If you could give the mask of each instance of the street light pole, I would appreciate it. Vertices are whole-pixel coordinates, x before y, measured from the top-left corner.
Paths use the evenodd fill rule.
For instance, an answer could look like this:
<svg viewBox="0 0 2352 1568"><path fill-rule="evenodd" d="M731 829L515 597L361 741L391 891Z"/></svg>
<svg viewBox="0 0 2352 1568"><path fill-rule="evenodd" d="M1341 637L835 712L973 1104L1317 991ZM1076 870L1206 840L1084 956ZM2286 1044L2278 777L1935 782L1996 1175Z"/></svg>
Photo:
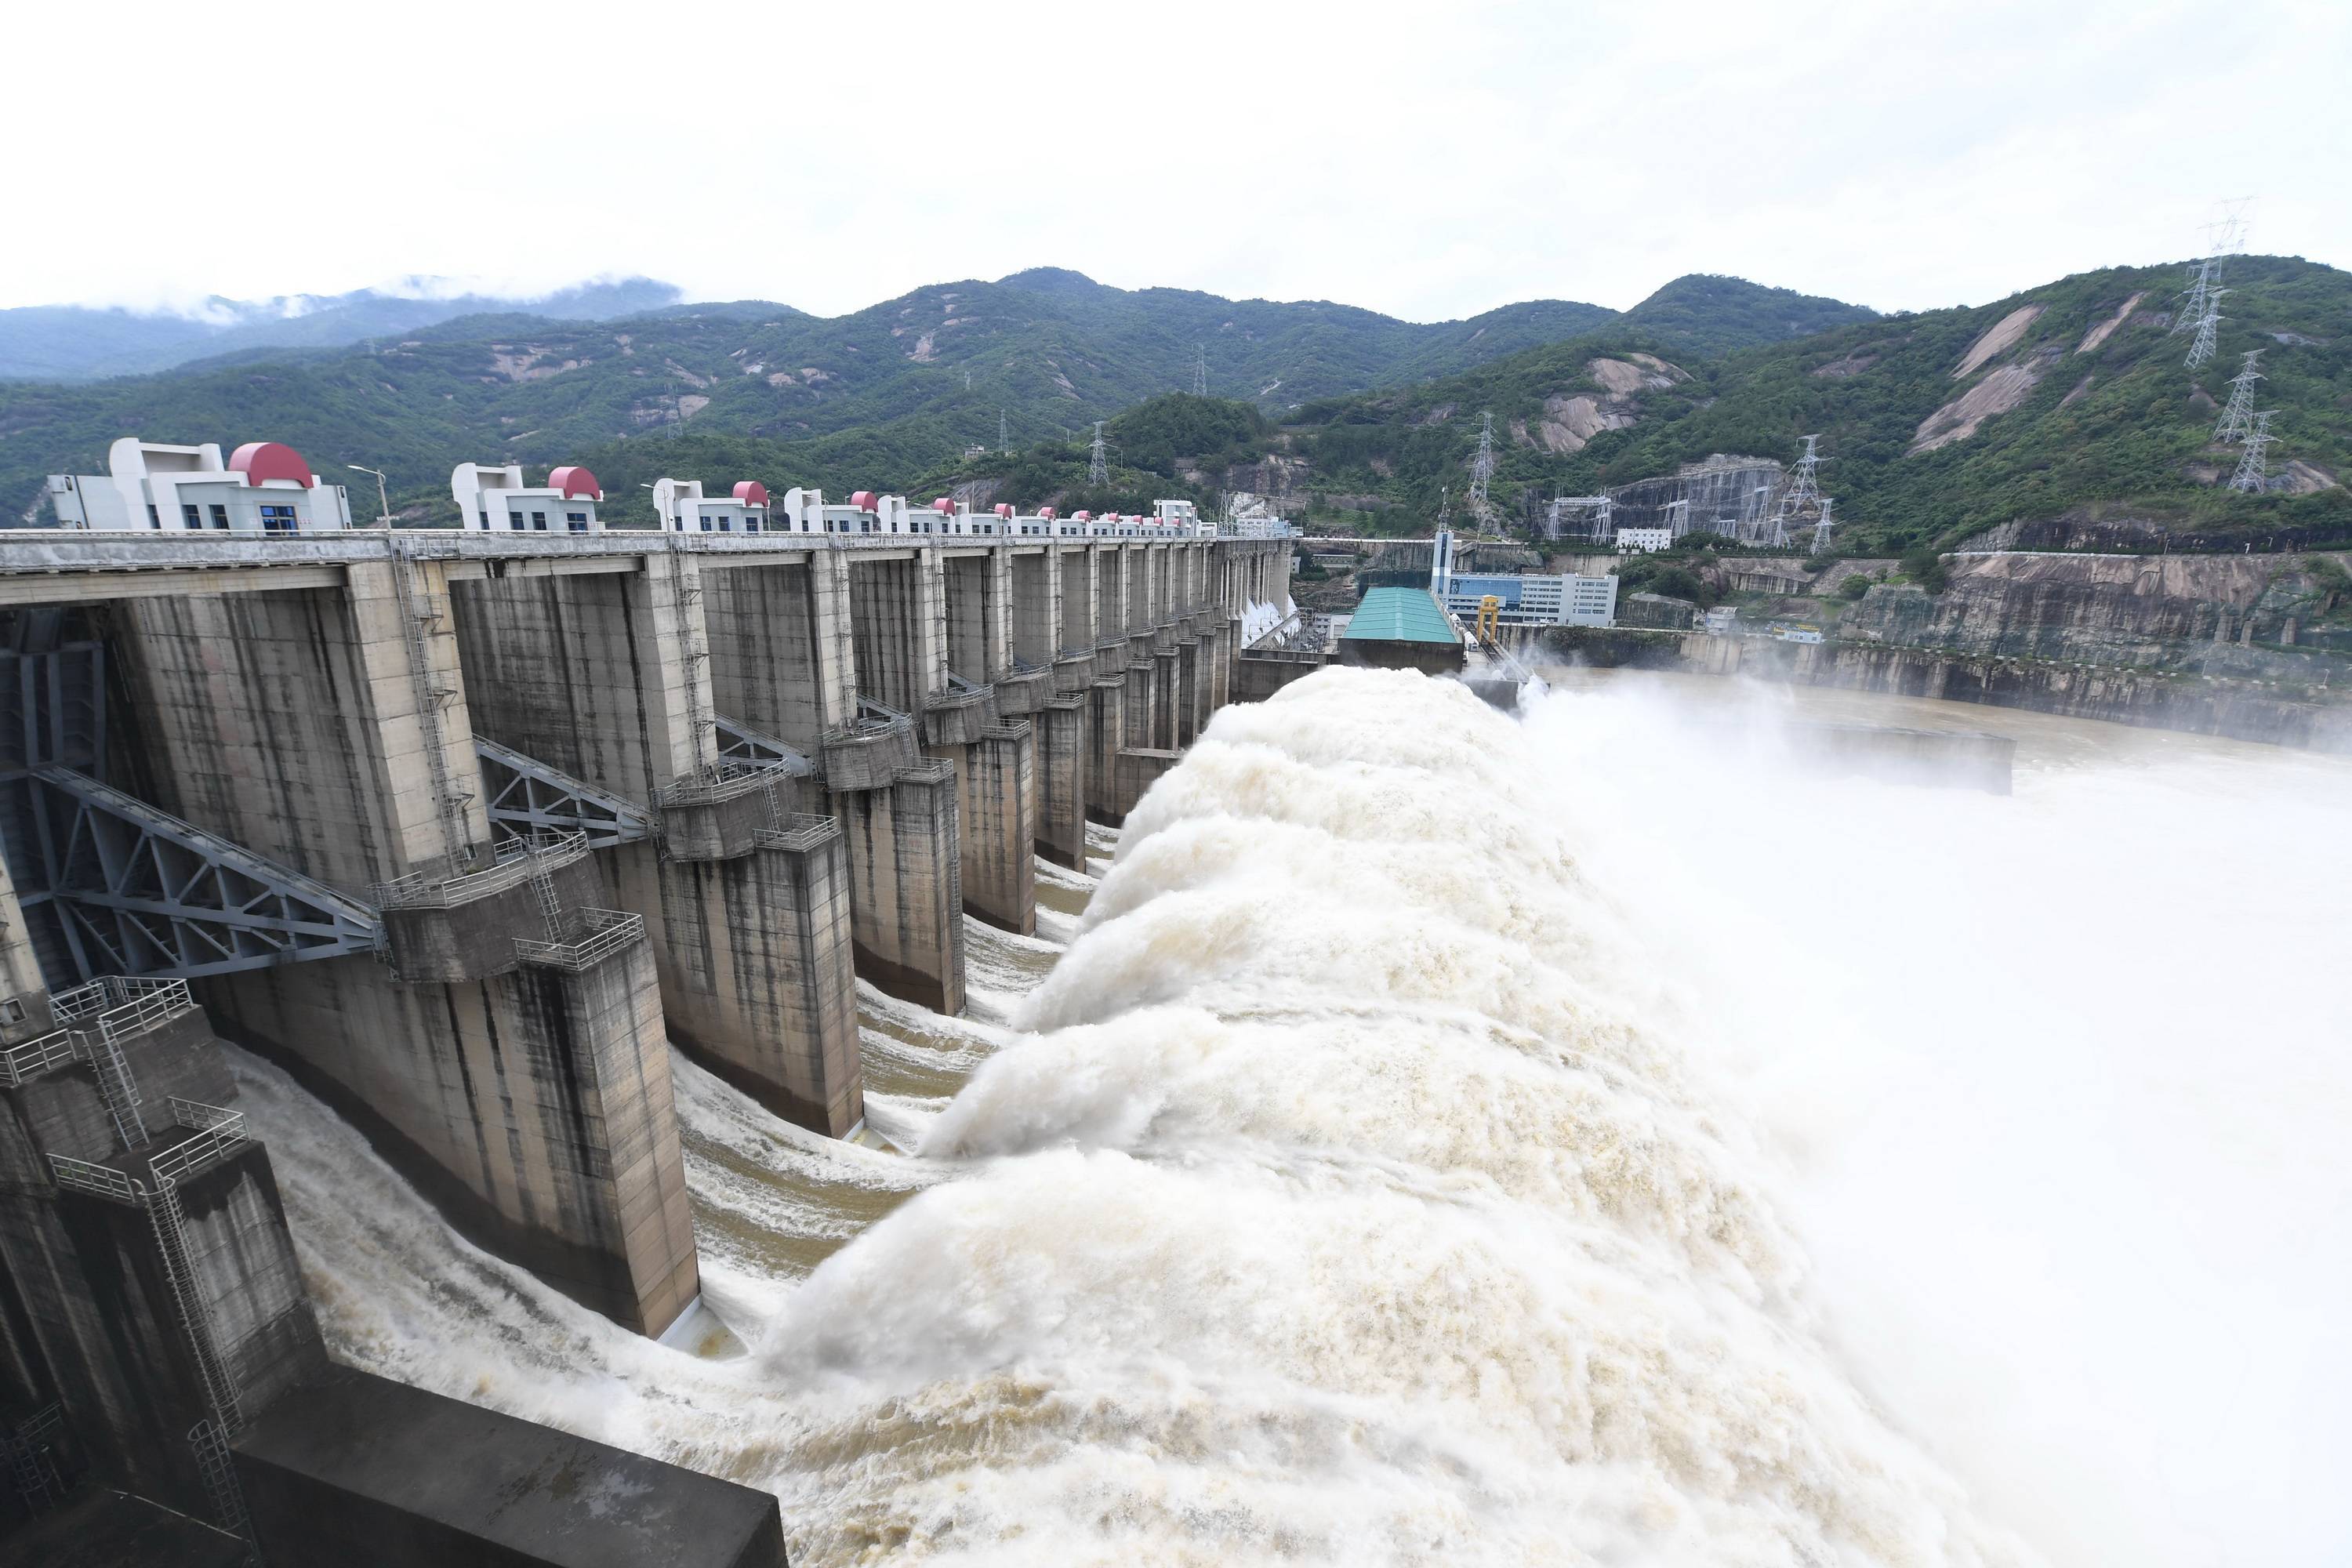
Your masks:
<svg viewBox="0 0 2352 1568"><path fill-rule="evenodd" d="M373 475L378 480L380 506L380 524L388 530L392 527L392 519L389 511L385 476L382 471L356 464L347 464L347 468Z"/></svg>

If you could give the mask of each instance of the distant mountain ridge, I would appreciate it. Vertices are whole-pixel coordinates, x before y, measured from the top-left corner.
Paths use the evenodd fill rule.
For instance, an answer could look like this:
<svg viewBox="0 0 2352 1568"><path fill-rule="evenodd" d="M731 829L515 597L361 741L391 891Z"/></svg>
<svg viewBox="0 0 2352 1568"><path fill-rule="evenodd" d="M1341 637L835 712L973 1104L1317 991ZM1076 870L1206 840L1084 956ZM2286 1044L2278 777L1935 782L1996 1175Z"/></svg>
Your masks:
<svg viewBox="0 0 2352 1568"><path fill-rule="evenodd" d="M1727 304L1735 325L1752 305L1788 323L1808 320L1809 308L1685 279L1604 330L1513 354L1444 378L1320 402L1295 414L1265 445L1289 493L1325 497L1367 529L1425 528L1446 490L1462 497L1482 412L1494 415L1497 441L1493 501L1515 527L1529 521L1549 497L1584 496L1669 476L1721 454L1786 464L1817 434L1823 487L1835 500L1837 542L1848 548L1954 547L1969 539L2096 533L2244 542L2352 538L2352 273L2292 257L2239 256L2226 263L2230 304L2214 358L2193 371L2184 363L2193 335L2173 329L2185 264L2109 268L2035 286L1991 303L1844 322L1710 357L1680 353L1659 323L1678 326L1684 342L1721 341L1711 325ZM2273 410L2267 489L2242 494L2227 487L2244 448L2215 439L2228 382L2252 350L2261 350L2259 405Z"/></svg>
<svg viewBox="0 0 2352 1568"><path fill-rule="evenodd" d="M0 379L76 381L163 371L200 359L258 349L337 347L409 331L471 314L519 312L552 320L590 321L645 313L676 303L683 297L677 287L643 277L583 283L543 296L520 299L468 292L445 295L362 289L336 296L298 295L252 302L213 297L194 313L144 312L120 308L41 306L0 310Z"/></svg>
<svg viewBox="0 0 2352 1568"><path fill-rule="evenodd" d="M1644 317L1653 300L1624 313L1571 300L1524 300L1460 321L1417 323L1330 301L1234 300L1190 289L1111 288L1064 268L1035 268L999 280L934 284L842 317L817 318L767 301L678 304L600 321L548 319L547 303L377 331L349 345L253 346L215 335L205 358L154 375L82 382L0 382L0 503L17 517L37 506L45 472L95 471L113 437L133 430L158 440L285 439L323 467L354 461L384 468L419 500L437 493L455 461L501 459L544 466L596 445L677 430L822 446L821 472L885 488L935 469L975 447L1056 441L1158 395L1190 390L1203 369L1212 396L1242 399L1277 417L1317 401L1454 374L1566 338ZM1649 332L1675 353L1703 358L1727 344L1776 341L1799 319L1876 320L1864 309L1724 279L1652 297L1675 315Z"/></svg>

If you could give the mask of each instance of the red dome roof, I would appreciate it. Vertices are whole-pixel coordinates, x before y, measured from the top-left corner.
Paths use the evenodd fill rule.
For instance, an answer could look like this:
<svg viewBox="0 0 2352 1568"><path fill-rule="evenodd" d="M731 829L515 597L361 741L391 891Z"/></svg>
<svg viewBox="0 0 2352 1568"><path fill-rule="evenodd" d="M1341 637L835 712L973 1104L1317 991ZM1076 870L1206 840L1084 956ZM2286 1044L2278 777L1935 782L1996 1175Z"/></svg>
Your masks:
<svg viewBox="0 0 2352 1568"><path fill-rule="evenodd" d="M737 483L733 488L733 496L737 501L747 506L765 507L769 500L769 493L761 482L754 480L744 480Z"/></svg>
<svg viewBox="0 0 2352 1568"><path fill-rule="evenodd" d="M272 480L289 480L310 489L315 481L308 462L291 447L276 442L253 442L237 447L230 460L229 470L246 475L249 484L257 485Z"/></svg>
<svg viewBox="0 0 2352 1568"><path fill-rule="evenodd" d="M582 466L555 467L550 473L549 485L567 500L581 499L601 501L603 498L601 489L593 472Z"/></svg>

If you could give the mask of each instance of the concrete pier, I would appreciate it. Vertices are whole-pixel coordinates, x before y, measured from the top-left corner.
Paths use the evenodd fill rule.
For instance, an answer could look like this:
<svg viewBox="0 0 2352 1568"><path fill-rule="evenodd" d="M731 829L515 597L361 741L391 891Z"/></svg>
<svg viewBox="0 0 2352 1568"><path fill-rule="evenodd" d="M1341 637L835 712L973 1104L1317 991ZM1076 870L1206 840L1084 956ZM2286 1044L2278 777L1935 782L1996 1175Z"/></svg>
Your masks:
<svg viewBox="0 0 2352 1568"><path fill-rule="evenodd" d="M1242 605L1280 593L1289 547L1275 541L754 539L603 533L570 538L409 533L284 538L37 534L0 551L0 613L47 617L11 645L10 691L82 682L19 765L0 758L9 871L32 876L22 908L0 911L0 970L26 995L105 972L188 976L222 1033L268 1055L354 1123L468 1235L626 1325L656 1333L690 1303L699 1285L667 1067L670 1042L784 1117L837 1135L862 1115L854 975L945 1013L963 1004L963 915L1033 931L1035 856L1083 868L1087 820L1120 821L1227 698ZM173 868L166 881L99 886L63 846L98 830L124 838L106 865Z"/></svg>
<svg viewBox="0 0 2352 1568"><path fill-rule="evenodd" d="M1037 715L1038 740L1035 747L1038 824L1034 842L1036 854L1055 863L1080 870L1085 868L1087 763L1087 700L1083 695L1055 695Z"/></svg>
<svg viewBox="0 0 2352 1568"><path fill-rule="evenodd" d="M886 990L942 1014L960 1013L964 996L959 774L953 764L931 761L898 767L877 787L841 791L833 796L849 851L856 969Z"/></svg>

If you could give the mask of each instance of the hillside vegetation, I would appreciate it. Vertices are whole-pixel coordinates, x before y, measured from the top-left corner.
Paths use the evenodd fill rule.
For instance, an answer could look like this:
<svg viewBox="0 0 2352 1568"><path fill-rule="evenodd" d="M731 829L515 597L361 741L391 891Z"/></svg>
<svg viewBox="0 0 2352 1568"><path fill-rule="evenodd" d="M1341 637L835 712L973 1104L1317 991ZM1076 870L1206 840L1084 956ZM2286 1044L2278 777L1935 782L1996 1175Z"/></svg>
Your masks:
<svg viewBox="0 0 2352 1568"><path fill-rule="evenodd" d="M2184 367L2190 334L2168 331L2183 267L2114 268L2067 279L1984 306L1884 318L1706 360L1680 356L1660 336L1618 326L1405 390L1325 401L1299 411L1279 444L1301 466L1290 481L1332 513L1378 526L1424 527L1444 488L1463 491L1481 411L1495 414L1500 443L1493 498L1509 517L1526 520L1540 497L1596 493L1721 453L1792 460L1804 433L1821 434L1824 487L1837 498L1841 547L1865 551L1956 542L1998 524L2068 516L2137 520L2171 530L2250 540L2288 528L2311 540L2352 538L2352 500L2339 483L2352 461L2352 274L2288 258L2238 258L2225 270L2230 295L2217 357L2197 373ZM2227 382L2249 348L2264 350L2256 407L2274 408L2273 491L2244 496L2223 488L2240 451L2210 440Z"/></svg>
<svg viewBox="0 0 2352 1568"><path fill-rule="evenodd" d="M84 384L0 383L0 499L14 516L37 504L42 474L100 469L107 443L128 432L170 441L285 439L326 470L354 461L387 468L408 505L432 511L452 463L503 458L539 467L646 437L762 440L776 470L818 476L828 488L901 487L1005 436L1020 448L1062 444L1139 401L1190 387L1203 359L1212 393L1279 415L1317 399L1452 375L1606 323L1641 319L1653 300L1625 315L1570 301L1526 301L1459 322L1416 324L1329 302L1237 301L1177 289L1118 290L1067 272L1040 268L999 281L936 285L847 316L822 320L757 301L679 307L604 322L552 322L532 315L469 316L352 350L257 350L150 376ZM1861 309L1721 279L1662 289L1654 340L1694 357L1727 343L1765 342L1818 316L1868 317Z"/></svg>

